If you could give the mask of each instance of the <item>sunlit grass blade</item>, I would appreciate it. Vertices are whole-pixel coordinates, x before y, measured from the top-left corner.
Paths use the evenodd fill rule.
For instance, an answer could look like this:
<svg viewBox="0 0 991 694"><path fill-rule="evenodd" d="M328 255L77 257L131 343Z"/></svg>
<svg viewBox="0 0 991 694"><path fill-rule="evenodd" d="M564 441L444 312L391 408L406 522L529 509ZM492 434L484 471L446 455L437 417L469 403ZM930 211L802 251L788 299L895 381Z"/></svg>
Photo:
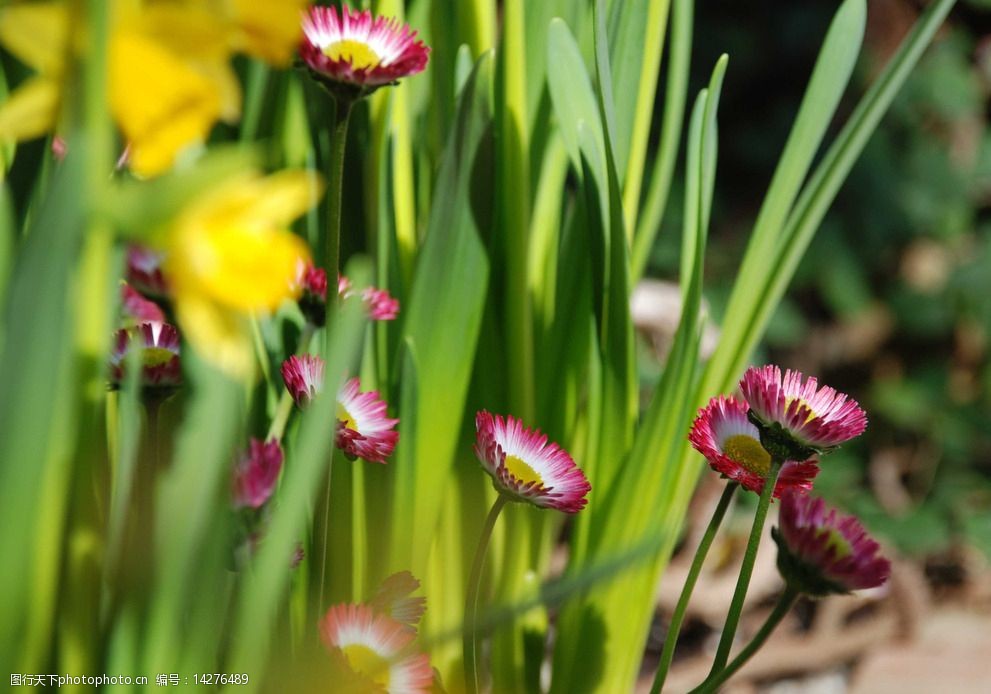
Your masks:
<svg viewBox="0 0 991 694"><path fill-rule="evenodd" d="M4 532L4 555L23 570L3 572L0 583L5 599L0 602L0 643L5 644L0 658L10 672L27 671L21 650L34 588L41 577L35 575L36 560L41 549L37 535L43 515L62 512L61 503L52 507L41 495L46 479L67 481L71 474L63 454L53 457L54 449L71 446L76 434L72 421L76 394L72 336L73 322L69 307L69 282L84 221L82 203L85 158L81 157L58 172L46 200L20 248L10 276L3 313L4 333L17 330L17 340L6 339L0 360L0 482L0 518L4 528L20 528L17 533Z"/></svg>
<svg viewBox="0 0 991 694"><path fill-rule="evenodd" d="M632 217L630 211L640 201L634 198L632 179L628 180L624 201L628 219L635 218L636 222L631 255L631 276L634 282L642 276L665 211L680 144L685 107L687 99L693 20L693 0L672 0L670 37L668 53L668 66L659 145L655 157L642 212Z"/></svg>
<svg viewBox="0 0 991 694"><path fill-rule="evenodd" d="M489 88L491 77L491 55L483 56L463 92L457 120L438 179L428 231L417 264L416 279L403 312L402 334L415 355L417 370L416 397L401 397L399 464L404 466L396 485L391 557L395 570L408 569L416 575L423 575L443 499L443 488L454 459L488 281L488 262L479 227L491 214L472 190L480 167L486 167L483 136L490 121Z"/></svg>
<svg viewBox="0 0 991 694"><path fill-rule="evenodd" d="M703 258L708 210L703 208L711 202L715 151L715 114L726 61L724 57L717 65L709 87L697 98L690 127L686 191L686 212L683 237L691 274L683 279L686 289L681 321L668 363L620 476L605 500L590 535L589 550L582 563L571 565L570 572L578 572L595 559L657 532L652 525L666 494L664 480L672 462L671 449L678 446L677 432L689 418L691 411L687 403L696 371ZM608 588L585 597L581 603L570 605L563 617L561 639L555 654L555 675L552 691L568 691L578 682L591 682L603 691L623 690L629 687L638 662L649 613L641 609L653 599L653 581L659 569L656 559L647 567L624 576ZM600 663L601 669L589 669L591 663Z"/></svg>
<svg viewBox="0 0 991 694"><path fill-rule="evenodd" d="M203 568L198 555L212 544L208 541L215 531L226 523L223 506L216 504L225 491L235 446L240 412L238 384L186 353L182 359L197 386L195 397L188 403L186 418L178 438L171 466L162 476L155 490L154 545L146 560L155 562L155 575L148 629L144 642L142 666L150 671L166 671L181 659L184 647L183 615L199 586L197 582Z"/></svg>

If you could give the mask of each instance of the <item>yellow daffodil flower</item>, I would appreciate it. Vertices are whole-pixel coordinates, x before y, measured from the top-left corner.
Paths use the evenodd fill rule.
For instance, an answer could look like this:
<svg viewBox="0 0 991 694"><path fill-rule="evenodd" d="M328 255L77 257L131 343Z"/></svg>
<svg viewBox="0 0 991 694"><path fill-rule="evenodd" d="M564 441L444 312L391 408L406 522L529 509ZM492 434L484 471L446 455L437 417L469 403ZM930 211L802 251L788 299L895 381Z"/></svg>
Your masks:
<svg viewBox="0 0 991 694"><path fill-rule="evenodd" d="M229 181L200 197L179 215L166 237L168 258L164 267L172 286L178 318L185 335L198 353L232 375L242 376L251 371L252 351L246 320L253 313L274 310L284 301L299 296L298 274L310 257L306 244L287 229L288 225L312 206L322 192L322 185L316 175L302 171L286 171L265 177L250 173Z"/></svg>
<svg viewBox="0 0 991 694"><path fill-rule="evenodd" d="M24 64L35 70L36 74L21 84L0 107L0 140L20 141L41 136L54 130L58 112L69 39L69 16L67 8L60 3L11 5L0 10L0 44Z"/></svg>
<svg viewBox="0 0 991 694"><path fill-rule="evenodd" d="M241 51L279 65L287 65L300 38L301 0L236 0L229 2L205 0L145 2L120 0L113 3L108 63L108 87L111 112L130 147L129 167L140 176L153 176L171 168L185 149L202 145L216 121L236 122L240 115L241 90L230 64L231 53ZM0 107L0 141L17 141L37 137L54 130L63 94L68 85L67 62L77 51L73 42L83 30L70 31L68 3L60 1L12 5L0 11L0 44L37 73L18 87Z"/></svg>

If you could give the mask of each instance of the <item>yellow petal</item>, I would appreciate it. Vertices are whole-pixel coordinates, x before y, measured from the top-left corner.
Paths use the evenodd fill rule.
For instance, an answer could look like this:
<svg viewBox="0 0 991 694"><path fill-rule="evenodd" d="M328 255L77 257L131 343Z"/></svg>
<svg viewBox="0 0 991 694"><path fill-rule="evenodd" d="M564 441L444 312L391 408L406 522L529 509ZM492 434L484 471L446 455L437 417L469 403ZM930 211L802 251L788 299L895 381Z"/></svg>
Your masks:
<svg viewBox="0 0 991 694"><path fill-rule="evenodd" d="M215 85L166 47L136 32L120 30L113 36L110 49L110 99L112 113L132 147L131 168L140 175L154 175L171 167L180 151L189 146L202 143L220 114L221 100Z"/></svg>
<svg viewBox="0 0 991 694"><path fill-rule="evenodd" d="M301 17L305 7L309 4L308 0L233 0L233 20L239 29L238 38L238 48L254 56L280 66L285 66L289 64L299 43L301 35Z"/></svg>
<svg viewBox="0 0 991 694"><path fill-rule="evenodd" d="M182 230L169 261L170 276L180 291L201 295L232 311L245 313L274 310L284 301L295 297L298 292L296 281L300 266L309 260L308 248L302 239L288 231L251 229L242 227L214 227Z"/></svg>
<svg viewBox="0 0 991 694"><path fill-rule="evenodd" d="M188 210L183 223L217 227L236 226L259 228L285 228L312 207L319 199L323 191L322 179L316 173L303 170L286 170L263 178L250 174L228 181L225 185L202 197Z"/></svg>
<svg viewBox="0 0 991 694"><path fill-rule="evenodd" d="M227 61L220 63L199 64L198 68L206 78L210 80L217 95L220 100L220 110L219 117L224 122L234 124L240 120L241 112L241 85L236 73Z"/></svg>
<svg viewBox="0 0 991 694"><path fill-rule="evenodd" d="M175 293L176 313L184 335L197 354L232 377L243 378L251 374L253 366L252 346L245 317L225 310L221 307L194 294Z"/></svg>
<svg viewBox="0 0 991 694"><path fill-rule="evenodd" d="M41 136L53 130L58 112L59 96L59 83L55 80L47 77L37 76L24 81L0 106L0 141L15 141L26 140Z"/></svg>
<svg viewBox="0 0 991 694"><path fill-rule="evenodd" d="M228 21L213 7L186 3L159 3L143 7L140 13L130 20L129 28L173 53L211 82L220 99L220 118L227 122L236 122L240 116L241 100L240 82L229 63L231 55L230 39L231 29Z"/></svg>
<svg viewBox="0 0 991 694"><path fill-rule="evenodd" d="M68 48L69 28L69 18L68 9L63 2L47 2L43 3L23 3L10 6L0 10L0 44L25 64L44 74L56 76L62 73Z"/></svg>

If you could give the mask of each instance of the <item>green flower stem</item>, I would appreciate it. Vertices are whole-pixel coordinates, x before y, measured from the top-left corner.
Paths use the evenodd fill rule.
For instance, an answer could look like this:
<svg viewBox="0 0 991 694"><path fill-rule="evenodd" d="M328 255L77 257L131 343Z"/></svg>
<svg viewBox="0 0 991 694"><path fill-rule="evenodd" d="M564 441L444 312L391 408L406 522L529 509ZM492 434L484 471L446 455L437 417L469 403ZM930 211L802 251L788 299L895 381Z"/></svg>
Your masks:
<svg viewBox="0 0 991 694"><path fill-rule="evenodd" d="M277 385L273 380L269 363L268 355L261 332L257 316L251 315L250 322L253 342L260 369L267 386L274 391L278 392Z"/></svg>
<svg viewBox="0 0 991 694"><path fill-rule="evenodd" d="M284 388L270 427L266 435L265 442L273 439L282 440L294 404L293 398L288 389ZM315 331L315 326L307 322L301 334L296 354L298 356L307 352Z"/></svg>
<svg viewBox="0 0 991 694"><path fill-rule="evenodd" d="M660 694L672 661L680 630L690 598L709 550L736 490L739 486L737 482L728 482L698 547L670 623L661 656L660 662L650 694Z"/></svg>
<svg viewBox="0 0 991 694"><path fill-rule="evenodd" d="M322 506L323 516L318 533L315 533L320 551L318 595L318 600L315 606L315 611L318 618L324 604L324 598L326 583L327 555L327 549L329 542L329 536L332 481L334 462L337 452L332 449L326 472L325 493Z"/></svg>
<svg viewBox="0 0 991 694"><path fill-rule="evenodd" d="M328 230L323 264L327 274L329 295L336 296L337 281L340 269L340 240L344 162L349 120L353 101L338 95L335 99L336 107L332 133L328 177Z"/></svg>
<svg viewBox="0 0 991 694"><path fill-rule="evenodd" d="M784 461L777 458L772 458L766 480L759 501L736 587L709 677L723 669L727 662L742 612L744 602L751 578L767 514L779 473Z"/></svg>
<svg viewBox="0 0 991 694"><path fill-rule="evenodd" d="M739 670L761 647L769 636L793 606L801 593L788 586L779 599L774 609L752 640L748 643L728 666L709 678L689 694L709 694L715 692L717 688Z"/></svg>
<svg viewBox="0 0 991 694"><path fill-rule="evenodd" d="M502 509L510 498L506 496L500 493L488 514L481 534L474 558L468 583L464 615L463 638L463 653L466 690L469 694L476 694L479 690L479 682L476 644L477 636L477 605L485 556L495 523Z"/></svg>

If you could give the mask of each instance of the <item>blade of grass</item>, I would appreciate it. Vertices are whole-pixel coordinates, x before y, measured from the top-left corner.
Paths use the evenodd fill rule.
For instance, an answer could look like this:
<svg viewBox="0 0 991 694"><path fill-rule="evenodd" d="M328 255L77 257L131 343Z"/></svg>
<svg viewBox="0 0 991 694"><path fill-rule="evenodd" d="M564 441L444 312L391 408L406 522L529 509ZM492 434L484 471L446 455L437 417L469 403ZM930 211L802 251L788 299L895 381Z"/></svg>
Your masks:
<svg viewBox="0 0 991 694"><path fill-rule="evenodd" d="M327 435L327 422L333 420L336 404L335 398L327 396L316 399L303 415L292 459L287 461L285 477L279 491L279 503L273 515L266 539L260 548L251 573L247 578L235 609L229 672L254 672L245 690L244 685L230 685L230 691L254 691L262 682L262 669L276 622L277 612L284 599L290 578L289 563L294 544L303 535L318 496L324 492L321 483L334 437ZM323 393L336 393L346 371L357 363L366 320L359 302L348 302L333 319L334 330L327 341L323 354L327 368ZM351 262L346 273L360 283L368 281L369 273L365 263ZM321 613L326 606L320 605L316 609Z"/></svg>
<svg viewBox="0 0 991 694"><path fill-rule="evenodd" d="M666 205L679 149L687 99L692 40L693 10L692 0L673 0L667 77L659 145L656 153L648 190L641 215L633 217L636 221L631 260L631 277L634 283L642 276L652 247L660 228ZM639 201L634 199L632 189L628 187L628 194L624 200L625 209L630 210Z"/></svg>

